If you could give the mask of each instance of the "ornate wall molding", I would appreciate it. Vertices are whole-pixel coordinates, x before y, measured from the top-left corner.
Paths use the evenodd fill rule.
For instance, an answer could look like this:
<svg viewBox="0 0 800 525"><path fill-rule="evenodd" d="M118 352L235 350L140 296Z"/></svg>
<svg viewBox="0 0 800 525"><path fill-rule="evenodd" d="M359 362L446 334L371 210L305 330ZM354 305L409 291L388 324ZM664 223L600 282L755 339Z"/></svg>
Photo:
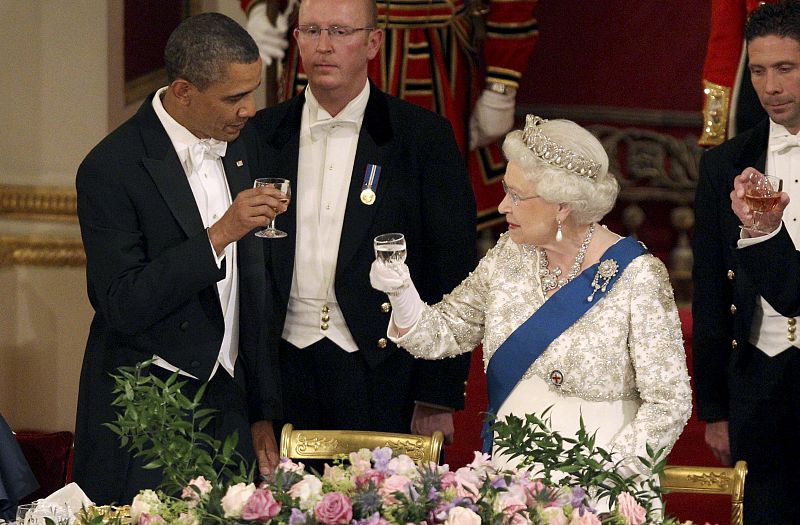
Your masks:
<svg viewBox="0 0 800 525"><path fill-rule="evenodd" d="M63 267L79 267L85 265L86 261L82 242L78 239L58 239L42 236L0 236L0 267L6 267L16 265Z"/></svg>
<svg viewBox="0 0 800 525"><path fill-rule="evenodd" d="M71 188L13 185L0 185L0 215L9 218L65 222L77 222L77 200L76 191Z"/></svg>

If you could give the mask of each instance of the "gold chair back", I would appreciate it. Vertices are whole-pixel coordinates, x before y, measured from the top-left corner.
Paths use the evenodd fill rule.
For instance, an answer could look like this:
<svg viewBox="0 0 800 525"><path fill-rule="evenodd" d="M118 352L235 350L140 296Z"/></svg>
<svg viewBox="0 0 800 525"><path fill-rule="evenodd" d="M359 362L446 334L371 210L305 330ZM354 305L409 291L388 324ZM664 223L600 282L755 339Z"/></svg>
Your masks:
<svg viewBox="0 0 800 525"><path fill-rule="evenodd" d="M743 501L745 478L747 474L747 466L745 461L737 461L733 468L720 467L673 466L667 465L661 477L661 487L671 492L706 494L717 494L730 495L732 507L731 514L731 525L743 525Z"/></svg>
<svg viewBox="0 0 800 525"><path fill-rule="evenodd" d="M362 431L336 430L295 430L291 424L285 424L281 431L280 456L295 459L332 459L365 448L371 450L377 447L390 447L395 454L405 454L418 464L426 464L432 461L438 464L443 443L443 434L439 430L431 436L423 436L408 434Z"/></svg>

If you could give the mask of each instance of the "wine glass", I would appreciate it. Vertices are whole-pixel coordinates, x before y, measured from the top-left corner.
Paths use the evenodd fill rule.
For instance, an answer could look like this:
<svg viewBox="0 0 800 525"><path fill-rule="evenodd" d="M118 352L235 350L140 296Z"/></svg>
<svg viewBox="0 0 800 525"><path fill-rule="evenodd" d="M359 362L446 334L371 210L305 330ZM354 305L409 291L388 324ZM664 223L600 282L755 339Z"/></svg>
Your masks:
<svg viewBox="0 0 800 525"><path fill-rule="evenodd" d="M271 187L279 190L285 195L278 200L288 206L291 198L291 189L289 180L281 178L257 178L254 182L254 188L263 187ZM275 218L273 218L267 228L256 232L255 235L264 238L279 238L286 237L287 233L275 228Z"/></svg>
<svg viewBox="0 0 800 525"><path fill-rule="evenodd" d="M782 181L779 177L757 174L751 174L745 188L745 193L744 200L753 213L753 224L744 228L748 230L760 233L770 233L770 229L761 224L763 218L763 214L769 212L776 206L780 199L780 193L782 190Z"/></svg>
<svg viewBox="0 0 800 525"><path fill-rule="evenodd" d="M27 504L19 505L16 515L16 521L17 525L46 525L45 519L48 518L54 523L58 525L69 523L69 510L66 505L54 503L50 503L40 500Z"/></svg>
<svg viewBox="0 0 800 525"><path fill-rule="evenodd" d="M407 252L406 249L406 241L404 235L400 233L389 233L379 235L374 238L374 247L376 259L387 265L398 264L405 262Z"/></svg>

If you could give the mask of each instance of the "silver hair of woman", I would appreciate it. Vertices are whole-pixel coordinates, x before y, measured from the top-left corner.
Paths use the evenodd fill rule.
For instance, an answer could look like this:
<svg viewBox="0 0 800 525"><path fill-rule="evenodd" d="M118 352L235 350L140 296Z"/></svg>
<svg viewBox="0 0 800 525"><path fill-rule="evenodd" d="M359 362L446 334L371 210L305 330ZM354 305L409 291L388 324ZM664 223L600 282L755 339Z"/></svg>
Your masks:
<svg viewBox="0 0 800 525"><path fill-rule="evenodd" d="M601 164L560 145L545 135L541 126L549 120L533 115L527 115L522 139L526 146L540 159L550 165L570 171L594 181L599 173ZM546 250L539 248L539 273L542 291L546 294L556 288L560 289L572 280L579 274L596 225L592 223L589 227L573 263L569 274L563 279L558 278L563 272L559 266L555 266L552 270L548 268L549 262ZM560 241L561 228L559 222L559 233L555 240Z"/></svg>

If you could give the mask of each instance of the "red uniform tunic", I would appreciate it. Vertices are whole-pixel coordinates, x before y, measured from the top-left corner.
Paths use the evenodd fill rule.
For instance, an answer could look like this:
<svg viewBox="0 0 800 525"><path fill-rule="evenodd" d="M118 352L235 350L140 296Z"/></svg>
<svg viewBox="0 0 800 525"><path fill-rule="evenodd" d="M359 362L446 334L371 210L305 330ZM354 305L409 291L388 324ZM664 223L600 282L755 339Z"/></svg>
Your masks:
<svg viewBox="0 0 800 525"><path fill-rule="evenodd" d="M369 76L376 85L385 92L436 112L450 120L462 151L467 151L469 117L474 103L486 83L494 82L517 88L538 37L538 24L533 15L538 0L496 0L480 2L472 0L378 0L378 26L385 29L385 40L382 50L370 64ZM506 168L498 143L468 153L467 162L477 203L479 225L485 226L499 219L497 205L504 195L499 180ZM294 39L290 39L281 80L281 99L287 99L301 91L307 83ZM473 42L474 32L485 31L479 54ZM260 0L241 0L242 7L246 10Z"/></svg>
<svg viewBox="0 0 800 525"><path fill-rule="evenodd" d="M763 3L776 3L778 0L712 0L710 30L703 72L704 106L703 110L704 128L700 141L700 145L708 146L720 144L735 133L731 126L731 111L735 104L737 89L743 71L745 47L744 42L744 29L748 14Z"/></svg>

